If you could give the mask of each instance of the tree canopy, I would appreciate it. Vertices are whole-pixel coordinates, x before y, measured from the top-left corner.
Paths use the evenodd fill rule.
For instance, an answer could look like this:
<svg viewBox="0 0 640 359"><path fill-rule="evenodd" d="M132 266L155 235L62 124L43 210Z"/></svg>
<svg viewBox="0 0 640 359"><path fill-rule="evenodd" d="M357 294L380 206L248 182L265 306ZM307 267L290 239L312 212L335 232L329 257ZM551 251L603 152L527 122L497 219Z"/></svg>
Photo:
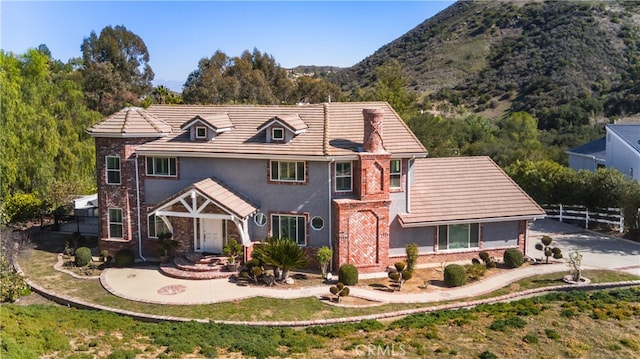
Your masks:
<svg viewBox="0 0 640 359"><path fill-rule="evenodd" d="M0 117L2 121L2 131L0 131L2 180L0 185L3 199L14 193L34 193L46 203L54 204L48 197L59 182L71 184L72 189L82 194L87 188L94 187L95 157L94 143L84 130L100 118L100 114L90 110L86 107L79 76L70 65L51 59L46 47L42 47L38 50L32 49L21 55L0 51L0 84L3 94L0 98Z"/></svg>
<svg viewBox="0 0 640 359"><path fill-rule="evenodd" d="M121 25L116 27L106 26L99 35L92 31L89 37L85 38L81 46L83 63L82 67L84 91L90 108L106 115L110 114L127 105L138 104L141 98L151 92L154 74L149 64L149 55L144 40Z"/></svg>

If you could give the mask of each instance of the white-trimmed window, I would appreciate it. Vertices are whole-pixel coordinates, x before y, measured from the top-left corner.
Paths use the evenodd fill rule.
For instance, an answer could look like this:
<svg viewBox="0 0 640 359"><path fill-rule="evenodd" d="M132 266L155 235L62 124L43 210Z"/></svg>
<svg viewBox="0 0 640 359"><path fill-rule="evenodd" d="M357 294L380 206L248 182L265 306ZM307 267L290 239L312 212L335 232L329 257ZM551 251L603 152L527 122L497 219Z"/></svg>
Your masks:
<svg viewBox="0 0 640 359"><path fill-rule="evenodd" d="M402 181L401 183L402 175L402 161L400 160L391 160L390 163L390 189L400 189L402 186Z"/></svg>
<svg viewBox="0 0 640 359"><path fill-rule="evenodd" d="M314 216L311 220L310 222L312 229L317 230L322 230L324 227L324 219L318 216Z"/></svg>
<svg viewBox="0 0 640 359"><path fill-rule="evenodd" d="M306 244L306 216L272 214L271 219L272 229L272 236L279 238L287 238L295 241L298 245L303 246Z"/></svg>
<svg viewBox="0 0 640 359"><path fill-rule="evenodd" d="M276 141L283 141L284 139L284 128L278 127L272 127L271 130L271 140Z"/></svg>
<svg viewBox="0 0 640 359"><path fill-rule="evenodd" d="M109 233L109 238L123 238L123 229L122 208L109 208L108 211Z"/></svg>
<svg viewBox="0 0 640 359"><path fill-rule="evenodd" d="M175 157L147 157L146 162L146 174L152 176L169 176L173 177L177 176L177 167L176 162L177 162Z"/></svg>
<svg viewBox="0 0 640 359"><path fill-rule="evenodd" d="M267 219L265 214L263 213L257 213L254 217L254 222L257 226L262 227L265 225L266 225Z"/></svg>
<svg viewBox="0 0 640 359"><path fill-rule="evenodd" d="M121 177L120 156L106 156L106 176L107 184L121 184Z"/></svg>
<svg viewBox="0 0 640 359"><path fill-rule="evenodd" d="M472 248L479 248L480 229L479 223L468 223L466 224L458 224L442 225L438 226L438 250L458 250Z"/></svg>
<svg viewBox="0 0 640 359"><path fill-rule="evenodd" d="M305 182L305 161L270 161L271 170L270 177L272 181Z"/></svg>
<svg viewBox="0 0 640 359"><path fill-rule="evenodd" d="M148 216L148 237L153 238L157 238L160 233L169 232L169 229L164 221L159 217L153 214Z"/></svg>
<svg viewBox="0 0 640 359"><path fill-rule="evenodd" d="M352 167L352 161L347 161L343 162L335 162L335 192L349 192L353 190L352 183L353 174Z"/></svg>
<svg viewBox="0 0 640 359"><path fill-rule="evenodd" d="M207 137L207 128L203 126L196 126L195 129L195 138L198 139L206 139Z"/></svg>

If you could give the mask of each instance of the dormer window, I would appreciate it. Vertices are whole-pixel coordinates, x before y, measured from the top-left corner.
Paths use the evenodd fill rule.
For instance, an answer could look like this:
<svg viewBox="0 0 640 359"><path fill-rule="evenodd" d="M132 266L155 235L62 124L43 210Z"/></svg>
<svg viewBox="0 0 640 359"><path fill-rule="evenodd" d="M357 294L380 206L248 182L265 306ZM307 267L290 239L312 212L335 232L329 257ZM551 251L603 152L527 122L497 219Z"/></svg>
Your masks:
<svg viewBox="0 0 640 359"><path fill-rule="evenodd" d="M195 129L195 138L198 139L206 139L207 137L207 128L202 126L196 126Z"/></svg>
<svg viewBox="0 0 640 359"><path fill-rule="evenodd" d="M233 130L234 127L230 119L226 113L218 114L207 114L197 115L182 125L180 129L189 131L189 137L191 141L209 141L214 140L214 138L225 132Z"/></svg>
<svg viewBox="0 0 640 359"><path fill-rule="evenodd" d="M271 130L271 139L274 141L284 141L284 128L277 127L273 127Z"/></svg>
<svg viewBox="0 0 640 359"><path fill-rule="evenodd" d="M297 114L287 114L285 115L278 115L268 120L256 129L259 132L265 131L266 135L265 137L267 143L287 143L299 135L305 132L308 128L308 127Z"/></svg>

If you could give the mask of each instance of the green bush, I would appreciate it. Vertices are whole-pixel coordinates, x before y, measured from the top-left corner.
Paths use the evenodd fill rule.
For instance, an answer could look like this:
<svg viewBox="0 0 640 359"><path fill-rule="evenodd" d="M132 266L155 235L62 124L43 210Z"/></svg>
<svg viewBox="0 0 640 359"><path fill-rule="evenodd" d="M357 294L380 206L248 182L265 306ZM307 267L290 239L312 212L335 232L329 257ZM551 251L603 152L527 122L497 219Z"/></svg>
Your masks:
<svg viewBox="0 0 640 359"><path fill-rule="evenodd" d="M445 267L444 272L444 281L448 286L455 287L464 285L467 281L467 274L463 266L456 264L450 264Z"/></svg>
<svg viewBox="0 0 640 359"><path fill-rule="evenodd" d="M507 267L512 268L517 268L521 266L524 262L524 256L522 252L517 249L508 249L504 252L503 259L504 262Z"/></svg>
<svg viewBox="0 0 640 359"><path fill-rule="evenodd" d="M346 285L356 285L358 282L358 271L356 267L350 264L343 264L339 269L339 282L340 282Z"/></svg>
<svg viewBox="0 0 640 359"><path fill-rule="evenodd" d="M418 245L414 243L410 244L408 244L405 248L407 256L407 260L406 262L407 266L406 270L409 272L413 272L416 266L418 259Z"/></svg>
<svg viewBox="0 0 640 359"><path fill-rule="evenodd" d="M135 257L133 251L130 249L121 249L116 253L115 260L115 265L118 267L124 267L131 266L134 262Z"/></svg>
<svg viewBox="0 0 640 359"><path fill-rule="evenodd" d="M91 262L92 258L91 251L88 247L80 247L74 252L75 258L75 265L79 267L83 267L87 265Z"/></svg>
<svg viewBox="0 0 640 359"><path fill-rule="evenodd" d="M536 344L538 343L538 339L536 335L531 333L527 333L523 338L523 341L526 343L532 344Z"/></svg>
<svg viewBox="0 0 640 359"><path fill-rule="evenodd" d="M485 265L478 263L477 264L465 265L465 269L467 273L468 278L474 280L476 280L485 275L487 268Z"/></svg>
<svg viewBox="0 0 640 359"><path fill-rule="evenodd" d="M479 359L497 359L497 355L489 351L484 351L479 356L478 355Z"/></svg>

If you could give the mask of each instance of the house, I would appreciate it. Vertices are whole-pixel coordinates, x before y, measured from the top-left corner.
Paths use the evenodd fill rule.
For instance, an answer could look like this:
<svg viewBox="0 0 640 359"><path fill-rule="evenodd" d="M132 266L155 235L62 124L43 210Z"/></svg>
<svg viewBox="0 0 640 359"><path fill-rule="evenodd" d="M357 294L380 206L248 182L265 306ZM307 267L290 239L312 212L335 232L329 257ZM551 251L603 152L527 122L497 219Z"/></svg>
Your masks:
<svg viewBox="0 0 640 359"><path fill-rule="evenodd" d="M544 217L544 211L528 196L488 157L441 158L427 159L427 151L391 107L385 102L331 103L300 106L235 106L153 105L147 109L125 108L88 129L96 144L100 230L100 247L113 253L122 248L130 248L143 260L157 256L158 234L170 230L184 252L220 253L226 240L236 239L245 246L245 258L254 244L270 236L291 238L313 255L318 247L330 246L334 253L334 269L345 263L355 264L361 272L379 272L405 257L405 244L416 243L419 247L420 263L471 259L482 249L499 256L507 248L525 248L528 221Z"/></svg>
<svg viewBox="0 0 640 359"><path fill-rule="evenodd" d="M602 138L571 149L567 151L569 163L569 167L576 170L585 170L594 171L603 167L616 169L622 173L635 180L640 180L640 124L610 124L605 126L606 132L606 136Z"/></svg>

